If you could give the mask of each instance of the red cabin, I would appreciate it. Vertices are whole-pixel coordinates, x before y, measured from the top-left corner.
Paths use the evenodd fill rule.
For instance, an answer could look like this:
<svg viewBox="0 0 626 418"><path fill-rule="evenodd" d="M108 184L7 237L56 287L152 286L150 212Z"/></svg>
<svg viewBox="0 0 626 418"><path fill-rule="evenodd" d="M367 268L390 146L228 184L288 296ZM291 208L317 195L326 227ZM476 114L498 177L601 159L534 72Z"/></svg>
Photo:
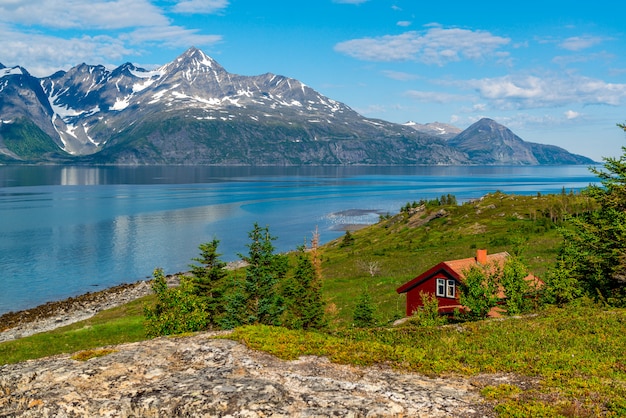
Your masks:
<svg viewBox="0 0 626 418"><path fill-rule="evenodd" d="M459 301L459 284L464 280L464 272L474 266L482 266L491 265L502 266L509 255L506 251L488 255L486 249L478 249L475 257L442 262L396 289L398 293L406 293L406 315L410 316L423 305L419 292L435 295L439 304L439 311L443 314L452 314L455 308L463 309ZM532 274L524 279L538 282ZM497 315L493 310L490 316ZM504 299L504 293L500 296Z"/></svg>

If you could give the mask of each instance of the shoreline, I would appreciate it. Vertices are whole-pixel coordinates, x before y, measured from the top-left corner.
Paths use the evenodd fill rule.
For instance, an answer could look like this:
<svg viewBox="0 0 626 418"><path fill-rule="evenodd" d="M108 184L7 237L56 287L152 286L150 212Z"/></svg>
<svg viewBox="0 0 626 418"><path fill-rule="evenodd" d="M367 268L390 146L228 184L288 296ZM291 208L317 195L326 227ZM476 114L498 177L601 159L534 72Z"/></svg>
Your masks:
<svg viewBox="0 0 626 418"><path fill-rule="evenodd" d="M42 332L49 331L90 318L102 311L116 307L153 293L151 286L151 280L144 280L133 283L125 283L94 292L90 292L58 301L53 301L31 308L15 312L10 312L0 315L0 343L25 337ZM182 273L167 276L168 286L176 286L179 282L179 277Z"/></svg>

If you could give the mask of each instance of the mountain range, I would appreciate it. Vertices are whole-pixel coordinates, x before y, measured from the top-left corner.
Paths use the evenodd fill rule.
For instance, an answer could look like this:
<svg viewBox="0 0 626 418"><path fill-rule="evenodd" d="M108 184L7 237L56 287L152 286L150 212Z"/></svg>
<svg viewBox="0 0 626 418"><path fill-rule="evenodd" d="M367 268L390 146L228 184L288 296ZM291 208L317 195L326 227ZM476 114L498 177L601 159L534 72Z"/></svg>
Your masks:
<svg viewBox="0 0 626 418"><path fill-rule="evenodd" d="M112 70L100 65L83 64L42 78L33 77L25 68L0 66L0 163L45 163L107 164L300 165L484 165L590 164L592 160L554 146L525 142L507 128L490 119L482 119L463 131L450 125L435 123L421 125L413 122L398 124L362 116L343 103L328 98L297 80L269 73L256 76L245 76L229 73L221 65L198 49L192 47L170 63L151 71L126 63Z"/></svg>

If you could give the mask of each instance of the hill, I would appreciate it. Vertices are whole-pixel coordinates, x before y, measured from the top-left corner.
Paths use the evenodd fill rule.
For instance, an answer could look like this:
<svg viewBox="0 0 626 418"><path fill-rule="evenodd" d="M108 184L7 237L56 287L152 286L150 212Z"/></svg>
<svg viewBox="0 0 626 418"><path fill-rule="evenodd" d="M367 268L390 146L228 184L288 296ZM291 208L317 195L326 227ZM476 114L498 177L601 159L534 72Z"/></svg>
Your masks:
<svg viewBox="0 0 626 418"><path fill-rule="evenodd" d="M274 165L453 165L476 164L589 164L591 160L548 146L520 142L520 147L532 148L525 154L514 152L501 160L475 152L465 143L485 141L484 135L474 140L450 138L458 129L443 124L405 125L364 117L345 104L324 96L298 80L269 73L253 76L246 76L230 73L211 57L192 47L171 62L151 71L126 63L110 71L102 65L81 64L42 78L33 77L22 67L0 68L0 161L17 163L52 162L91 164L131 164Z"/></svg>

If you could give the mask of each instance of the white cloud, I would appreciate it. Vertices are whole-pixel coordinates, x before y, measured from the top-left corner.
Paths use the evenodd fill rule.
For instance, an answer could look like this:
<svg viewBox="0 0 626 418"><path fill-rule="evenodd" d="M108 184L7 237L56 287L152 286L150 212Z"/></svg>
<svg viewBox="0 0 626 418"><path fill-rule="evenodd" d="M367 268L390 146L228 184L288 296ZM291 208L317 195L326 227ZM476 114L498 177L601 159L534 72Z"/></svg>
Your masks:
<svg viewBox="0 0 626 418"><path fill-rule="evenodd" d="M563 75L547 75L542 77L531 75L509 75L501 77L470 80L462 83L467 87L475 89L483 99L490 101L494 107L504 109L537 108L541 107L564 106L574 103L586 105L598 104L618 106L626 101L626 84L616 84L578 75L565 74Z"/></svg>
<svg viewBox="0 0 626 418"><path fill-rule="evenodd" d="M413 80L419 78L417 75L409 73L390 70L386 70L382 72L388 78L400 81L406 81Z"/></svg>
<svg viewBox="0 0 626 418"><path fill-rule="evenodd" d="M112 1L94 0L88 2L81 0L49 1L43 0L27 0L16 2L4 0L0 2L0 20L14 25L19 24L61 29L75 28L98 29L114 29L143 26L166 25L169 21L159 8L146 0L116 0Z"/></svg>
<svg viewBox="0 0 626 418"><path fill-rule="evenodd" d="M474 60L482 60L487 59L497 54L501 58L508 54L498 49L510 43L510 39L497 36L485 31L476 31L454 28L448 29L436 26L430 28L424 32L411 31L398 35L388 35L380 37L355 39L339 43L335 46L335 50L358 59L370 61L402 61L415 60L427 64L443 65L450 62L459 61L463 59Z"/></svg>
<svg viewBox="0 0 626 418"><path fill-rule="evenodd" d="M398 26L402 27L406 27L411 26L412 22L410 21L399 21L395 24Z"/></svg>
<svg viewBox="0 0 626 418"><path fill-rule="evenodd" d="M559 44L561 48L572 51L578 51L592 47L605 41L607 38L596 36L585 35L581 36L571 37L566 39Z"/></svg>
<svg viewBox="0 0 626 418"><path fill-rule="evenodd" d="M174 6L173 11L177 13L192 14L212 14L220 11L226 8L229 4L229 0L181 0Z"/></svg>
<svg viewBox="0 0 626 418"><path fill-rule="evenodd" d="M222 36L218 35L210 35L200 34L198 29L189 29L178 26L166 26L162 27L140 28L122 36L122 39L127 40L129 43L138 45L143 43L158 42L161 46L170 47L178 47L187 48L191 45L205 45L218 43L222 41Z"/></svg>
<svg viewBox="0 0 626 418"><path fill-rule="evenodd" d="M156 45L162 48L187 49L191 44L201 47L221 42L221 35L203 34L201 29L190 29L172 24L164 11L147 0L66 0L62 1L40 0L0 0L0 38L2 42L2 60L9 65L22 65L35 76L47 76L60 69L67 69L81 62L92 64L117 65L129 55L139 56L146 52L146 48ZM227 5L228 0L209 0L194 3L197 11L205 13ZM184 0L178 4L184 10L191 1Z"/></svg>
<svg viewBox="0 0 626 418"><path fill-rule="evenodd" d="M97 36L93 37L85 36L67 39L36 34L26 34L4 30L0 25L0 36L3 40L3 64L11 66L16 65L24 66L31 74L39 77L47 76L60 69L67 69L82 62L93 64L103 64L118 63L124 56L136 52L126 47L123 42L118 39L108 36Z"/></svg>
<svg viewBox="0 0 626 418"><path fill-rule="evenodd" d="M469 96L454 94L440 92L426 91L409 90L404 93L404 95L411 98L422 102L431 103L449 103L462 102L467 101L472 99Z"/></svg>
<svg viewBox="0 0 626 418"><path fill-rule="evenodd" d="M565 117L570 120L578 118L582 115L581 114L572 110L569 110L565 112Z"/></svg>

